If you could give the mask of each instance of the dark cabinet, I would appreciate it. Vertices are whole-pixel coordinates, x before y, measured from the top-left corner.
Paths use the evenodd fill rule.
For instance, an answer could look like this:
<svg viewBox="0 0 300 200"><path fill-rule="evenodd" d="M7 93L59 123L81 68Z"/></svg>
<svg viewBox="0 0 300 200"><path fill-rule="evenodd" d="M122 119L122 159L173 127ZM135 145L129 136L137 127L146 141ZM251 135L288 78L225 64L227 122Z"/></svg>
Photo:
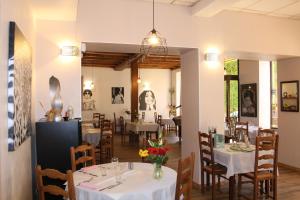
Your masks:
<svg viewBox="0 0 300 200"><path fill-rule="evenodd" d="M56 169L64 173L71 168L70 153L70 146L77 146L81 144L82 137L81 130L81 122L78 120L68 120L70 121L54 122L36 122L36 142L37 164L41 165L42 169L49 168Z"/></svg>

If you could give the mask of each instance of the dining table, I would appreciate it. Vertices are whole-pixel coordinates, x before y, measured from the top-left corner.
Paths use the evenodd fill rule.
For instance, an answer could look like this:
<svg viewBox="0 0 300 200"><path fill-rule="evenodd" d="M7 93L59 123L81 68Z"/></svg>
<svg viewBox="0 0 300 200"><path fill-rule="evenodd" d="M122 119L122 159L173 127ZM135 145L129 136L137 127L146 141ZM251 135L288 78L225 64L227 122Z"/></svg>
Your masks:
<svg viewBox="0 0 300 200"><path fill-rule="evenodd" d="M101 134L101 129L99 128L94 128L93 124L91 123L84 123L86 124L82 124L82 140L88 143L94 145L92 146L97 146L99 144L101 137L100 132Z"/></svg>
<svg viewBox="0 0 300 200"><path fill-rule="evenodd" d="M175 200L176 182L177 174L175 170L164 166L162 167L163 175L160 179L154 179L153 174L153 164L147 163L141 163L135 162L136 163L119 162L119 177L117 180L115 168L114 168L112 163L90 166L77 171L73 173L76 196L77 200Z"/></svg>
<svg viewBox="0 0 300 200"><path fill-rule="evenodd" d="M250 144L249 146L244 143L232 143L230 144L224 144L224 147L214 148L214 156L215 162L220 164L226 167L227 168L227 172L225 176L229 179L229 198L230 200L234 199L235 195L235 175L246 173L254 172L255 158L255 145ZM267 151L265 152L261 152L262 154L267 153ZM267 160L264 162L268 162Z"/></svg>
<svg viewBox="0 0 300 200"><path fill-rule="evenodd" d="M131 122L133 121L127 120L125 121L127 125L125 125L127 133L128 132L132 132L136 134L145 133L148 135L147 133L156 133L156 138L158 138L158 135L160 128L159 124L158 124L154 122L143 122L142 120Z"/></svg>

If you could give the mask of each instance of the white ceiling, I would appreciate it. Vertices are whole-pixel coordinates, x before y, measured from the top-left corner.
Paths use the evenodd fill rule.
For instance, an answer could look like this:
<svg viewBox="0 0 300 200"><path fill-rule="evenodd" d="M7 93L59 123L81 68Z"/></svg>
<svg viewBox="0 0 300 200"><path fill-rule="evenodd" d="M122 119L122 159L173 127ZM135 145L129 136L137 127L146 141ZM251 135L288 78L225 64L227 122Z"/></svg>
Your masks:
<svg viewBox="0 0 300 200"><path fill-rule="evenodd" d="M175 5L186 6L190 7L201 1L202 0L155 0L155 2L166 3L172 4ZM148 1L153 1L151 0L145 0Z"/></svg>
<svg viewBox="0 0 300 200"><path fill-rule="evenodd" d="M244 0L228 1L226 2L233 2L232 4L228 3L224 9L237 11L253 13L272 16L295 19L300 19L300 0ZM199 4L203 3L213 5L217 5L223 1L225 2L227 0L155 0L155 2L166 3L171 4L191 7L195 7ZM151 0L145 0L148 1L153 1Z"/></svg>
<svg viewBox="0 0 300 200"><path fill-rule="evenodd" d="M261 14L270 16L283 17L285 18L300 19L300 0L242 0L232 5L231 10Z"/></svg>

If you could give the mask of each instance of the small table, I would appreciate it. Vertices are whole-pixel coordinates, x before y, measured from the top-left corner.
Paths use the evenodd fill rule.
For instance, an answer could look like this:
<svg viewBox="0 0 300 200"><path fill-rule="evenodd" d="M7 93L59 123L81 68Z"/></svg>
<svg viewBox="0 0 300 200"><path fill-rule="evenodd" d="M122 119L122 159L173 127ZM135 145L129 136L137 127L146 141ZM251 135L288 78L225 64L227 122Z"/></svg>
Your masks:
<svg viewBox="0 0 300 200"><path fill-rule="evenodd" d="M255 151L250 152L246 152L236 151L229 150L230 146L230 144L225 144L224 148L214 148L214 156L215 162L216 162L226 167L227 167L227 172L226 177L229 178L229 199L234 199L235 191L235 175L237 174L253 172L254 171L255 155Z"/></svg>
<svg viewBox="0 0 300 200"><path fill-rule="evenodd" d="M86 125L82 125L82 140L88 142L88 143L94 145L92 146L97 146L99 144L101 135L100 136L101 130L100 128L95 128L94 129L93 124L84 124Z"/></svg>
<svg viewBox="0 0 300 200"><path fill-rule="evenodd" d="M152 122L136 122L126 121L126 131L130 131L134 133L138 134L142 132L142 133L146 133L146 135L148 139L148 135L147 133L154 132L156 133L156 138L158 138L158 134L160 126L159 125L159 124Z"/></svg>
<svg viewBox="0 0 300 200"><path fill-rule="evenodd" d="M111 164L105 164L96 166L88 171L88 173L84 173L77 171L73 174L77 200L99 200L97 199L106 200L154 200L174 200L175 198L176 183L177 173L173 169L163 166L163 177L159 180L153 179L153 165L148 163L133 163L133 170L128 170L128 163L120 163L122 183L110 189L106 189L99 191L104 188L115 184L115 180ZM102 176L103 167L105 167L107 175L106 176ZM87 180L91 180L87 183L78 184ZM88 174L95 174L93 176Z"/></svg>

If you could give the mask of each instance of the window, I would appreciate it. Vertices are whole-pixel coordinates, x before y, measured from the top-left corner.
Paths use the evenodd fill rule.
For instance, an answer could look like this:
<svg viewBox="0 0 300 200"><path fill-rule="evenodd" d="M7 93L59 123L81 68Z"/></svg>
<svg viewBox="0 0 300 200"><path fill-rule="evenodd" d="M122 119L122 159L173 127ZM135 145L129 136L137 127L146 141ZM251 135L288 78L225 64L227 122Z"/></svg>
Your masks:
<svg viewBox="0 0 300 200"><path fill-rule="evenodd" d="M239 83L238 60L236 59L229 59L224 61L224 87L225 93L224 91L225 98L224 96L225 110L225 117L231 117L235 116L238 117L239 115Z"/></svg>
<svg viewBox="0 0 300 200"><path fill-rule="evenodd" d="M277 72L277 63L276 61L272 61L271 64L271 128L278 128L278 89Z"/></svg>

